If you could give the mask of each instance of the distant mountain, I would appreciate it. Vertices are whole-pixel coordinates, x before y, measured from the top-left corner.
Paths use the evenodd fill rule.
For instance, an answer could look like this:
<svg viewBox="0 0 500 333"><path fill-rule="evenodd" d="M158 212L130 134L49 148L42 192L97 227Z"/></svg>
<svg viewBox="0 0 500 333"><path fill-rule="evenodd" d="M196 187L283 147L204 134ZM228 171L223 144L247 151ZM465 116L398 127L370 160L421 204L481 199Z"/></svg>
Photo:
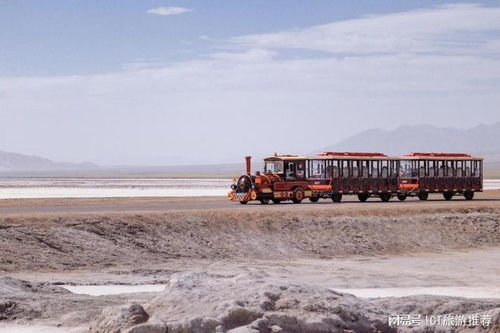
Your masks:
<svg viewBox="0 0 500 333"><path fill-rule="evenodd" d="M491 125L481 125L468 129L441 128L428 125L401 126L393 130L372 129L361 132L335 144L319 149L314 152L327 151L357 151L380 152L391 154L399 155L411 152L463 152L472 153L486 158L487 162L492 163L500 163L500 121Z"/></svg>
<svg viewBox="0 0 500 333"><path fill-rule="evenodd" d="M19 171L45 171L68 170L82 170L98 168L98 166L89 162L79 163L65 163L55 162L48 159L33 155L26 155L15 153L0 151L0 172Z"/></svg>
<svg viewBox="0 0 500 333"><path fill-rule="evenodd" d="M0 151L0 177L169 177L180 178L193 177L210 178L229 177L243 172L244 167L244 163L233 163L206 165L142 166L101 166L87 162L81 163L67 163L55 162L43 157Z"/></svg>

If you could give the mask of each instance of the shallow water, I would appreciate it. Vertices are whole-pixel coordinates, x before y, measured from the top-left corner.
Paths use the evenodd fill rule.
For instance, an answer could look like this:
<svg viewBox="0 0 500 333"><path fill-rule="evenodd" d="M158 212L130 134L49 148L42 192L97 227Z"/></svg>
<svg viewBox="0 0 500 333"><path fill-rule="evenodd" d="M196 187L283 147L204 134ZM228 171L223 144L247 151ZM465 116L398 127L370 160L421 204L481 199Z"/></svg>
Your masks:
<svg viewBox="0 0 500 333"><path fill-rule="evenodd" d="M62 285L62 287L76 294L84 294L93 296L112 295L127 293L150 292L159 292L165 289L166 285L162 284L146 284L142 285L73 285Z"/></svg>
<svg viewBox="0 0 500 333"><path fill-rule="evenodd" d="M352 294L358 297L367 298L390 297L402 297L418 295L433 295L448 296L470 298L500 298L500 287L464 287L459 286L455 287L416 287L394 288L367 288L343 289L331 288L331 289L339 292Z"/></svg>

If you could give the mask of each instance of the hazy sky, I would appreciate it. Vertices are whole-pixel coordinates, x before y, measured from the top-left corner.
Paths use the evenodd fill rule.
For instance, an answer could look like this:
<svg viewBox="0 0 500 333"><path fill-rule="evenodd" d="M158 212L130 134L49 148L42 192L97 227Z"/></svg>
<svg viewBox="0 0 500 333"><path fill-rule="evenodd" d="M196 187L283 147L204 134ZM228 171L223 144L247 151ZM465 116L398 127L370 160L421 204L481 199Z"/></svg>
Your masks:
<svg viewBox="0 0 500 333"><path fill-rule="evenodd" d="M462 128L500 120L500 5L497 0L474 3L438 1L361 1L149 0L108 1L98 0L51 1L47 0L0 0L0 150L40 155L59 161L89 161L101 164L172 164L233 162L248 154L261 155L275 152L302 153L331 144L362 130L376 127L391 129L404 124L427 124Z"/></svg>

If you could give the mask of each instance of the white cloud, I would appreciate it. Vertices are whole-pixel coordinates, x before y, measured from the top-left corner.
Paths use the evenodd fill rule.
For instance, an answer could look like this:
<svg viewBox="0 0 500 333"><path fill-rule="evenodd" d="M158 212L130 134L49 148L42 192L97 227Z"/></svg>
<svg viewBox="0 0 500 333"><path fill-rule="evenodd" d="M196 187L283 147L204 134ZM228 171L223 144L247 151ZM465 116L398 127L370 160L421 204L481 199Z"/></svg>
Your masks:
<svg viewBox="0 0 500 333"><path fill-rule="evenodd" d="M59 160L91 160L101 163L194 163L235 161L247 153L255 155L272 152L301 153L333 143L360 130L373 127L388 128L404 124L429 123L442 126L468 127L484 122L498 121L498 106L500 102L500 66L498 8L459 5L350 20L317 27L268 34L237 37L240 52L218 52L202 59L182 61L168 65L132 66L115 73L81 76L0 78L0 118L9 120L0 133L0 149L41 154ZM287 48L296 48L327 51L325 56L290 57ZM165 160L162 155L180 155L190 159Z"/></svg>
<svg viewBox="0 0 500 333"><path fill-rule="evenodd" d="M430 9L426 9L347 20L301 29L271 33L236 37L232 41L254 48L292 48L316 50L339 54L407 53L422 52L432 53L439 52L444 52L452 54L467 53L476 53L487 47L488 33L496 30L497 36L500 29L500 8L483 7L478 5L464 4L462 5L448 5Z"/></svg>
<svg viewBox="0 0 500 333"><path fill-rule="evenodd" d="M192 11L192 9L185 8L181 7L156 7L158 8L153 8L148 10L147 13L156 15L165 16L177 15Z"/></svg>

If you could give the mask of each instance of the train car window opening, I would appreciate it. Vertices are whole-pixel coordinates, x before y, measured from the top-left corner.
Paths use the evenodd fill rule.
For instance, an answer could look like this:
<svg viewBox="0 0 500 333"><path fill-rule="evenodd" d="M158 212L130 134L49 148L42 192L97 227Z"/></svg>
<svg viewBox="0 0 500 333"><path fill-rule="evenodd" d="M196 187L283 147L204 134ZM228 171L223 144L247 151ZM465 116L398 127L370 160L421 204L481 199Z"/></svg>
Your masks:
<svg viewBox="0 0 500 333"><path fill-rule="evenodd" d="M372 177L374 178L378 178L379 176L379 161L372 161Z"/></svg>
<svg viewBox="0 0 500 333"><path fill-rule="evenodd" d="M437 170L438 171L437 176L439 177L443 177L444 175L444 166L443 161L438 161Z"/></svg>
<svg viewBox="0 0 500 333"><path fill-rule="evenodd" d="M406 160L402 160L400 163L400 177L406 179L411 178L412 174L412 161Z"/></svg>
<svg viewBox="0 0 500 333"><path fill-rule="evenodd" d="M296 162L296 164L295 177L299 179L304 179L306 174L305 173L305 161L298 161L300 162Z"/></svg>
<svg viewBox="0 0 500 333"><path fill-rule="evenodd" d="M471 175L471 164L470 162L472 161L465 161L465 177L470 177Z"/></svg>
<svg viewBox="0 0 500 333"><path fill-rule="evenodd" d="M332 178L333 174L333 161L331 160L326 160L325 163L326 161L325 173L325 177L328 179Z"/></svg>
<svg viewBox="0 0 500 333"><path fill-rule="evenodd" d="M265 166L264 167L266 173L283 173L283 161L267 161Z"/></svg>
<svg viewBox="0 0 500 333"><path fill-rule="evenodd" d="M348 161L344 160L342 161L341 162L342 167L341 170L342 178L348 178L349 176Z"/></svg>
<svg viewBox="0 0 500 333"><path fill-rule="evenodd" d="M266 161L265 165L265 169L264 167L266 173L274 173L278 174L283 173L283 161Z"/></svg>
<svg viewBox="0 0 500 333"><path fill-rule="evenodd" d="M455 162L453 161L447 161L449 162L448 165L448 177L455 177Z"/></svg>
<svg viewBox="0 0 500 333"><path fill-rule="evenodd" d="M381 177L386 178L388 177L388 169L389 165L388 161L384 160L382 161L381 162Z"/></svg>
<svg viewBox="0 0 500 333"><path fill-rule="evenodd" d="M351 162L352 164L352 177L354 178L358 178L359 176L359 161L353 161Z"/></svg>
<svg viewBox="0 0 500 333"><path fill-rule="evenodd" d="M325 160L314 160L312 161L311 162L312 166L311 164L310 177L313 178L325 178L326 176L326 170L325 166L326 162Z"/></svg>
<svg viewBox="0 0 500 333"><path fill-rule="evenodd" d="M332 177L335 178L340 178L340 169L339 165L340 161L336 160L335 160L333 161L332 162Z"/></svg>
<svg viewBox="0 0 500 333"><path fill-rule="evenodd" d="M362 172L362 177L364 178L368 178L369 176L369 166L368 161L363 161L361 162Z"/></svg>
<svg viewBox="0 0 500 333"><path fill-rule="evenodd" d="M418 161L418 177L425 177L426 175L426 161Z"/></svg>
<svg viewBox="0 0 500 333"><path fill-rule="evenodd" d="M295 163L293 162L290 162L286 163L286 179L293 180L291 179L295 179Z"/></svg>
<svg viewBox="0 0 500 333"><path fill-rule="evenodd" d="M456 177L460 178L463 177L463 161L456 161Z"/></svg>

